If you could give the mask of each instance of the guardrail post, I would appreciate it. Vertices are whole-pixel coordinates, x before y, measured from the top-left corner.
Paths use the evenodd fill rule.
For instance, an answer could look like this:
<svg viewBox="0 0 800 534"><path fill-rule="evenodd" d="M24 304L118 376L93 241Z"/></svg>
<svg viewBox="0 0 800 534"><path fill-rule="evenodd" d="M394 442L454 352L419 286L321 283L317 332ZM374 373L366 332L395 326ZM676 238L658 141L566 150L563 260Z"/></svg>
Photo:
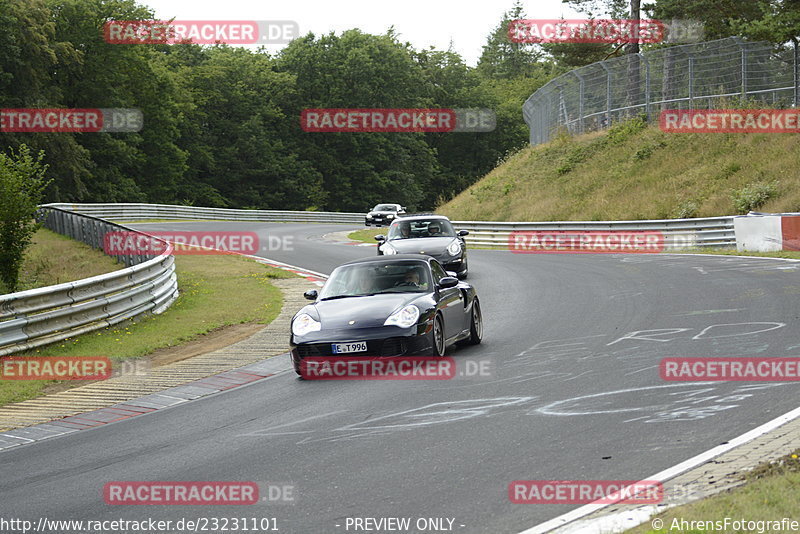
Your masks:
<svg viewBox="0 0 800 534"><path fill-rule="evenodd" d="M742 98L746 100L748 87L747 82L747 47L742 43L740 43L741 49L741 72L742 82L741 86Z"/></svg>
<svg viewBox="0 0 800 534"><path fill-rule="evenodd" d="M694 109L694 55L687 51L688 59L688 64L689 86L689 103L690 109Z"/></svg>
<svg viewBox="0 0 800 534"><path fill-rule="evenodd" d="M642 53L638 53L645 66L645 114L649 123L650 119L650 108L651 92L650 84L651 80L650 73L650 64L648 58Z"/></svg>
<svg viewBox="0 0 800 534"><path fill-rule="evenodd" d="M578 113L579 119L579 133L585 133L584 116L584 97L585 83L583 77L575 70L573 73L579 81L579 109Z"/></svg>
<svg viewBox="0 0 800 534"><path fill-rule="evenodd" d="M606 73L607 78L606 91L606 126L609 126L611 122L610 114L611 106L612 91L611 78L611 74L609 69L604 62L599 63Z"/></svg>
<svg viewBox="0 0 800 534"><path fill-rule="evenodd" d="M800 59L800 53L798 40L796 37L793 41L793 80L794 84L793 97L793 105L796 109L800 103L800 75L799 71Z"/></svg>

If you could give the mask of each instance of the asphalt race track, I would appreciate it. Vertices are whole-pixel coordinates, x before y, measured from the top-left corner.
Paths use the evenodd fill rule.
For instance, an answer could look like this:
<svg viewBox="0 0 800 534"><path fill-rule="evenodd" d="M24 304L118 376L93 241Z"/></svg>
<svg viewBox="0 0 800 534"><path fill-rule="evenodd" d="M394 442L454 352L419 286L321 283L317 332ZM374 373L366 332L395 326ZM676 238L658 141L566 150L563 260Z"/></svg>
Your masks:
<svg viewBox="0 0 800 534"><path fill-rule="evenodd" d="M669 255L514 254L503 251L471 250L469 281L478 288L485 320L484 344L451 352L459 366L489 361L491 376L458 378L447 381L301 381L288 372L227 392L136 418L0 452L1 516L29 519L171 519L207 517L275 517L280 532L303 534L356 532L346 518L417 518L445 518L444 527L408 532L517 533L580 505L511 504L508 497L509 482L530 479L641 480L743 433L799 406L798 385L772 382L687 383L662 381L657 368L663 357L718 356L800 356L798 325L800 282L797 264L766 259ZM104 503L102 490L107 481L243 481L294 486L295 502L235 507L163 506L111 506ZM328 274L340 262L376 253L373 248L327 243L320 236L348 226L207 222L140 225L142 229L257 231L263 243L271 236L291 236L292 250L266 250L260 255Z"/></svg>

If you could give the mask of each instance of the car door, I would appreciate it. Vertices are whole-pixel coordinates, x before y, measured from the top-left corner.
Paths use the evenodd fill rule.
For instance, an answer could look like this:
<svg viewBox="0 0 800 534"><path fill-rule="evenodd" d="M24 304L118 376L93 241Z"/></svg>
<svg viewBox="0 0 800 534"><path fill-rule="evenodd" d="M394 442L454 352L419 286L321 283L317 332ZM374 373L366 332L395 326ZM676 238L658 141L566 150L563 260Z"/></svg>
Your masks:
<svg viewBox="0 0 800 534"><path fill-rule="evenodd" d="M463 330L464 314L464 297L462 292L458 287L446 288L437 288L438 296L438 301L437 305L441 312L444 318L445 337L448 339L458 334ZM435 260L431 260L431 266L434 282L438 284L439 280L447 275L443 267Z"/></svg>

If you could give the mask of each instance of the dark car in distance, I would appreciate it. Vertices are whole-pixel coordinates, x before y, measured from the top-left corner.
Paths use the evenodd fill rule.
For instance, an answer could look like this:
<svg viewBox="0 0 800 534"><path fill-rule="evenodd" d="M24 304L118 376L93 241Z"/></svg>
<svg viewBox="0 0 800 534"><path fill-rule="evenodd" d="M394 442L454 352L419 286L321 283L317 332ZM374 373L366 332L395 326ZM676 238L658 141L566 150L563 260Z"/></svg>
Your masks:
<svg viewBox="0 0 800 534"><path fill-rule="evenodd" d="M380 235L374 236L378 243L377 251L378 255L404 254L408 253L429 255L435 258L448 271L455 272L459 278L465 279L468 274L467 248L464 237L470 233L466 230L456 231L447 217L440 215L421 215L419 216L406 217L391 224L387 236Z"/></svg>
<svg viewBox="0 0 800 534"><path fill-rule="evenodd" d="M399 204L378 204L369 211L365 217L365 226L386 226L390 224L395 220L405 215L406 213L405 208Z"/></svg>
<svg viewBox="0 0 800 534"><path fill-rule="evenodd" d="M371 257L345 263L336 268L320 291L312 290L305 292L305 298L315 301L301 309L291 320L291 357L296 372L301 375L301 362L305 357L358 356L391 357L420 355L429 356L443 356L448 346L455 344L479 344L482 338L483 322L479 300L474 287L449 275L434 257L420 255L397 255L389 257Z"/></svg>

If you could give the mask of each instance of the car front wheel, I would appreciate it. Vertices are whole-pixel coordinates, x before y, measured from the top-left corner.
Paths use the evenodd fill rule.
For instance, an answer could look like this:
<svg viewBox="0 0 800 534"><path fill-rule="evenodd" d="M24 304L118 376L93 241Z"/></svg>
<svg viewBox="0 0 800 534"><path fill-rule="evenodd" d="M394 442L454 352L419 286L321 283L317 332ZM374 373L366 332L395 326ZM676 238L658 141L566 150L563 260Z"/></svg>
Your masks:
<svg viewBox="0 0 800 534"><path fill-rule="evenodd" d="M445 353L445 341L443 321L441 315L437 314L434 319L431 343L432 341L433 355L437 357L442 357Z"/></svg>
<svg viewBox="0 0 800 534"><path fill-rule="evenodd" d="M468 340L468 345L476 345L481 343L483 331L483 327L482 314L479 302L476 297L474 301L472 309L470 331L470 336Z"/></svg>

